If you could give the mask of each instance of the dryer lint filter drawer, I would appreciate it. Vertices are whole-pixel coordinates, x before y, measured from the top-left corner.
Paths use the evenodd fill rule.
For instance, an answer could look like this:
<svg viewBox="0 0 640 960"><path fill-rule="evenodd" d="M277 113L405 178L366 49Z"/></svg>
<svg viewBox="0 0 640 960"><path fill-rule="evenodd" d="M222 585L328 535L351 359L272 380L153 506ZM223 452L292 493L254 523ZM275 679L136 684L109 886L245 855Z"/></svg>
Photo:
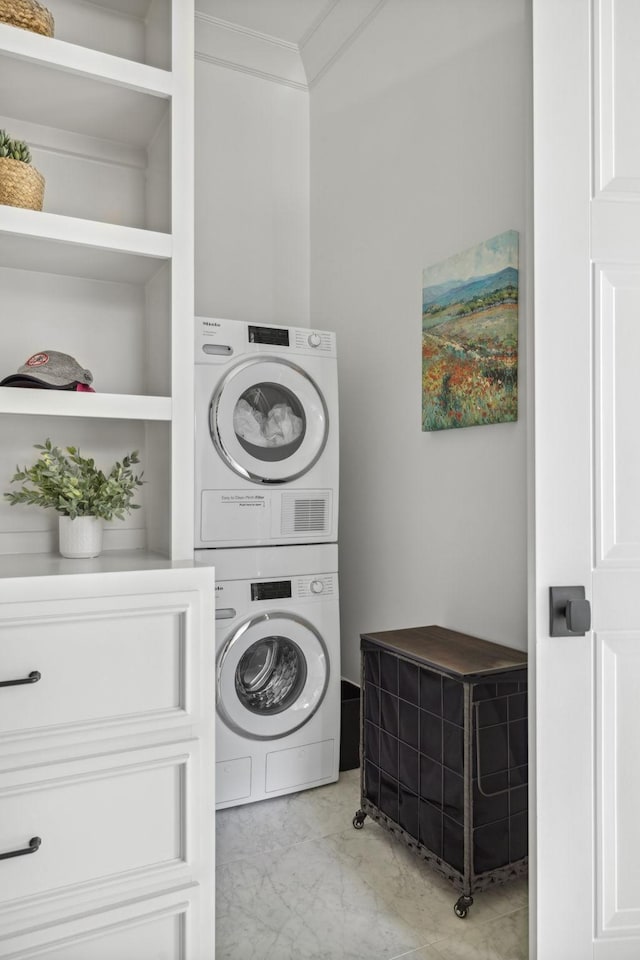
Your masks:
<svg viewBox="0 0 640 960"><path fill-rule="evenodd" d="M203 542L232 543L271 541L278 538L295 540L300 539L331 537L332 531L332 499L330 490L311 490L277 491L203 490L202 496L201 538Z"/></svg>
<svg viewBox="0 0 640 960"><path fill-rule="evenodd" d="M265 788L266 792L273 792L306 785L318 781L325 780L337 774L335 767L335 740L330 739L314 743L268 753L266 759L266 779Z"/></svg>

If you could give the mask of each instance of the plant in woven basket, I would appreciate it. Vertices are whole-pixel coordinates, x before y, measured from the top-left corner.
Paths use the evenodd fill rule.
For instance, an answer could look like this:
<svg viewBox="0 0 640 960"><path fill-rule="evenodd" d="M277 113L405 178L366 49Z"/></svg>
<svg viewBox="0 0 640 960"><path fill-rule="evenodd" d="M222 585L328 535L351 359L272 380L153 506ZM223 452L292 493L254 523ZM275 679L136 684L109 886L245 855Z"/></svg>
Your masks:
<svg viewBox="0 0 640 960"><path fill-rule="evenodd" d="M97 517L108 522L115 518L124 519L124 513L139 508L139 504L132 502L137 487L143 485L142 474L136 474L131 467L140 462L136 451L123 457L122 462L116 462L107 474L97 467L93 458L84 458L76 447L67 447L63 450L53 445L48 438L44 443L34 445L40 452L37 461L29 467L17 467L10 483L22 483L20 490L3 494L12 506L21 503L53 509L65 517Z"/></svg>
<svg viewBox="0 0 640 960"><path fill-rule="evenodd" d="M42 209L44 191L44 177L31 165L32 159L30 149L26 142L11 138L5 130L0 130L0 204L30 208L38 210Z"/></svg>
<svg viewBox="0 0 640 960"><path fill-rule="evenodd" d="M50 37L54 36L54 19L49 10L36 0L0 0L0 21L33 32Z"/></svg>
<svg viewBox="0 0 640 960"><path fill-rule="evenodd" d="M0 157L7 158L26 163L32 163L31 151L26 142L10 138L6 131L0 129Z"/></svg>

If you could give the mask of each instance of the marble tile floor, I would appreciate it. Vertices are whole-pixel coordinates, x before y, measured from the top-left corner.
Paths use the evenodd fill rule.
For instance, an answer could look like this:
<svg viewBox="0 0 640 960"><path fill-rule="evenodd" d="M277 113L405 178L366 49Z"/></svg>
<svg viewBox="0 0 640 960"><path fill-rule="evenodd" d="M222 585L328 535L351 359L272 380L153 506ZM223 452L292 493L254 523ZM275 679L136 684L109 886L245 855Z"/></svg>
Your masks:
<svg viewBox="0 0 640 960"><path fill-rule="evenodd" d="M340 782L293 795L221 811L216 816L217 849L216 960L452 960L527 960L527 880L520 880L478 894L466 920L459 920L452 911L458 892L369 817L361 831L353 830L352 818L359 805L359 773L355 770L341 774Z"/></svg>

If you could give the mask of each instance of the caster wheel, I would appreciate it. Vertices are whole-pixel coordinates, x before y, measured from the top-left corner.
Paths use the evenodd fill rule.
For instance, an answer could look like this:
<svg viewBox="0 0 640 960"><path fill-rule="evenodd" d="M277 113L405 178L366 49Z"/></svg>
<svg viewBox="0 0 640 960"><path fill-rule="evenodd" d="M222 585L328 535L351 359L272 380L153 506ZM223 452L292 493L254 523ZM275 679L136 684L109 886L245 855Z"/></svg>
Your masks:
<svg viewBox="0 0 640 960"><path fill-rule="evenodd" d="M363 828L364 824L364 821L366 817L366 813L362 810L358 810L355 815L352 822L354 828L359 830Z"/></svg>
<svg viewBox="0 0 640 960"><path fill-rule="evenodd" d="M466 896L462 895L454 905L454 912L458 918L463 919L467 917L470 906L473 904L473 898L470 896Z"/></svg>

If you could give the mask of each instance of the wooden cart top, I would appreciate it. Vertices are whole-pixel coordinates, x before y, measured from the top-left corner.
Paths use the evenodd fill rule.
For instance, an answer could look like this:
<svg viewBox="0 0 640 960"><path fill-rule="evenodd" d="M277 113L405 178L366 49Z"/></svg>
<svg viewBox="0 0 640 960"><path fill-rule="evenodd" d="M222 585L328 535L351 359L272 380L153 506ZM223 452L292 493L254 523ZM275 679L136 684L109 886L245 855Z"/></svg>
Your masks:
<svg viewBox="0 0 640 960"><path fill-rule="evenodd" d="M463 680L467 677L501 672L518 669L527 669L527 654L522 651L478 638L436 625L431 625L373 633L361 634L361 641L371 641L393 652Z"/></svg>

